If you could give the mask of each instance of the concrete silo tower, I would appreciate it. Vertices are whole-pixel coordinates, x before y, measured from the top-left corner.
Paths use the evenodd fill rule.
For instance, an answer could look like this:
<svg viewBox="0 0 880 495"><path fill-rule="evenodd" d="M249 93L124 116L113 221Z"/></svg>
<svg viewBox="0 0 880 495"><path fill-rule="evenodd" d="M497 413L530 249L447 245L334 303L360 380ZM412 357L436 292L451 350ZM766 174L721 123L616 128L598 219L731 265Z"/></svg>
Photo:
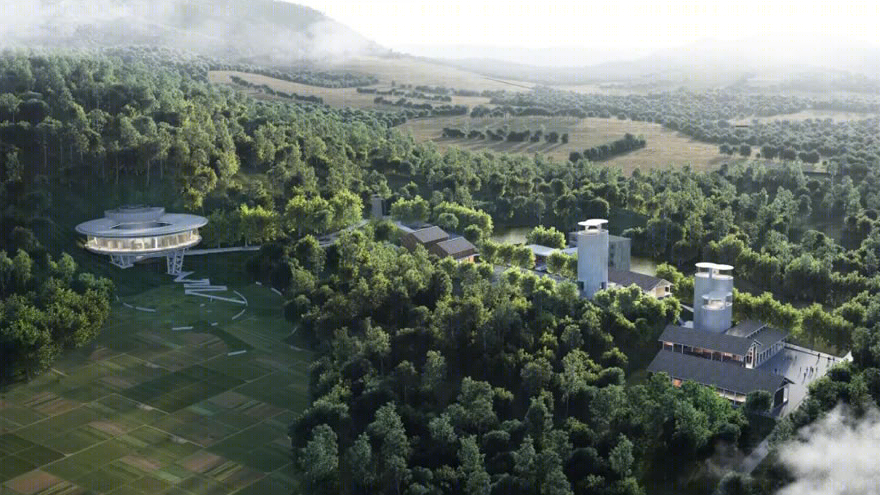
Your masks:
<svg viewBox="0 0 880 495"><path fill-rule="evenodd" d="M695 264L697 268L694 286L694 328L715 333L723 333L731 327L732 321L732 297L733 285L732 266L705 262Z"/></svg>
<svg viewBox="0 0 880 495"><path fill-rule="evenodd" d="M578 271L577 280L583 297L592 298L595 293L608 287L609 233L602 227L609 221L602 219L591 219L578 224L585 229L577 233Z"/></svg>

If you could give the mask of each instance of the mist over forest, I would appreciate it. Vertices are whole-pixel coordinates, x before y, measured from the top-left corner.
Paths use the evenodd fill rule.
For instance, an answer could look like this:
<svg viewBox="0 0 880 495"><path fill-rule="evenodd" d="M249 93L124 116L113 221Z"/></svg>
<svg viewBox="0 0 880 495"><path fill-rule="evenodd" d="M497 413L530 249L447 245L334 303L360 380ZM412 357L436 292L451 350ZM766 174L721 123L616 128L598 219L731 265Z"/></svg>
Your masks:
<svg viewBox="0 0 880 495"><path fill-rule="evenodd" d="M3 2L0 6L0 30L6 43L23 45L42 44L59 47L89 47L140 44L166 46L208 55L231 57L240 60L257 59L279 63L310 62L376 52L379 47L347 27L310 8L290 3L267 0L244 2L232 0L36 0L32 2Z"/></svg>

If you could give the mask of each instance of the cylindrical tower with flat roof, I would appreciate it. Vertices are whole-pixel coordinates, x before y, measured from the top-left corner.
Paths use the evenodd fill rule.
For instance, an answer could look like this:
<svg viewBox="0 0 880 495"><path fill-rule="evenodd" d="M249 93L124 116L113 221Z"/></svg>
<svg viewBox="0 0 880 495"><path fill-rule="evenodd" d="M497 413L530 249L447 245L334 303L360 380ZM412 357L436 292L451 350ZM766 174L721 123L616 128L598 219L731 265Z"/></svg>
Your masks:
<svg viewBox="0 0 880 495"><path fill-rule="evenodd" d="M603 226L609 222L604 219L591 219L578 223L585 229L577 233L578 267L578 283L583 297L592 298L595 293L608 287L608 265L609 243L608 231Z"/></svg>
<svg viewBox="0 0 880 495"><path fill-rule="evenodd" d="M694 280L694 328L709 331L715 333L723 333L731 327L732 321L732 297L733 285L732 266L705 262L696 263L697 270Z"/></svg>

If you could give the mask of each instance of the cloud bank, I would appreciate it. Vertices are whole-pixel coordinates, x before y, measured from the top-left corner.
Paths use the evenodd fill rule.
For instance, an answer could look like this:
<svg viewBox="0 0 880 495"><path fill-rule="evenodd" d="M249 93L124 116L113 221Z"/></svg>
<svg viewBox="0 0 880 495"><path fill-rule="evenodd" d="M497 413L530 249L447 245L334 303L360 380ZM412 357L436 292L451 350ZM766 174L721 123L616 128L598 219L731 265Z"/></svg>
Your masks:
<svg viewBox="0 0 880 495"><path fill-rule="evenodd" d="M776 495L880 495L880 412L874 407L858 420L846 407L838 406L819 421L801 430L796 438L779 447L779 459L793 474L797 480L778 491Z"/></svg>

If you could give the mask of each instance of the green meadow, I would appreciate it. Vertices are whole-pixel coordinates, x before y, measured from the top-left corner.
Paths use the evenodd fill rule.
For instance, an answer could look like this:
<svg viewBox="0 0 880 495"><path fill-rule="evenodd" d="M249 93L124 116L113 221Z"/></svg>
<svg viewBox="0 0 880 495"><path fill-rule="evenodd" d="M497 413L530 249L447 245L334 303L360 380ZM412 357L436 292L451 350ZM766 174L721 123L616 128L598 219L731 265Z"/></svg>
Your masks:
<svg viewBox="0 0 880 495"><path fill-rule="evenodd" d="M209 278L213 285L227 285L229 290L212 294L233 299L246 298L247 306L185 294L183 284L162 273L161 265L143 265L127 270L107 269L117 287L110 319L99 337L88 347L73 351L55 363L53 369L29 382L0 389L0 494L43 495L99 494L287 494L295 492L287 428L293 417L307 405L308 368L312 354L289 343L292 326L283 319L281 297L266 287L249 282L242 270L244 254L189 257L184 265L193 280Z"/></svg>

